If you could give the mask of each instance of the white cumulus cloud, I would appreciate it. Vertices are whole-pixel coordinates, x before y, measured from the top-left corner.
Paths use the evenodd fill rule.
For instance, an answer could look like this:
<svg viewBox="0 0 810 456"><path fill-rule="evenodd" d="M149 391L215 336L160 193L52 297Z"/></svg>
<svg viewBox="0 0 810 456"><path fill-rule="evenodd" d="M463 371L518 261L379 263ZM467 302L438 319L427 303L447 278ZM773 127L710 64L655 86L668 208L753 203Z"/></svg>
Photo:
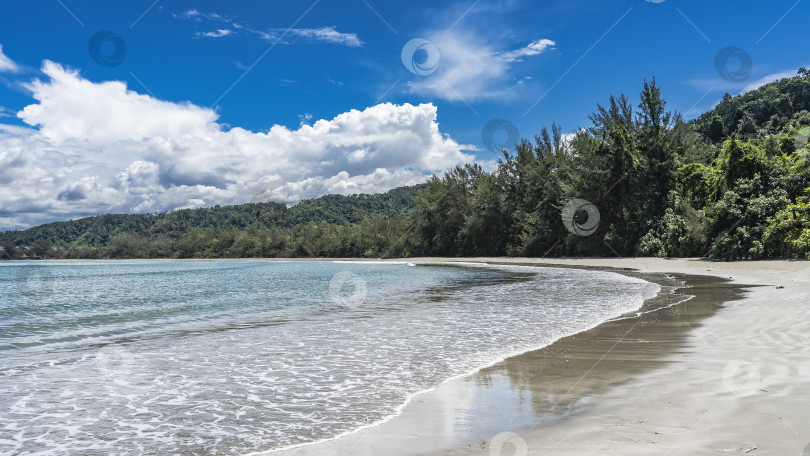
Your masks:
<svg viewBox="0 0 810 456"><path fill-rule="evenodd" d="M360 110L353 110L292 129L277 124L260 133L238 128L225 129L213 110L188 103L172 103L134 92L121 81L93 82L58 64L46 61L41 69L48 78L27 84L35 101L17 114L30 128L0 125L0 228L19 228L50 220L65 219L105 212L150 212L224 204L271 200L289 203L330 193L371 193L424 181L427 175L473 159L469 147L457 143L439 130L435 105L381 104Z"/></svg>

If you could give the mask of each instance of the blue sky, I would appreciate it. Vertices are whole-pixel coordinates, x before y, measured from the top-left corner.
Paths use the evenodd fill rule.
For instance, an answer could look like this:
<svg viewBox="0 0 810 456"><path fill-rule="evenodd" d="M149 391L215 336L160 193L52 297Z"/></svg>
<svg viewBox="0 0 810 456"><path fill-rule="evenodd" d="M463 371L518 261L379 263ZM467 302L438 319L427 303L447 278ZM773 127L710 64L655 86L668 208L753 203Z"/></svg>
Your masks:
<svg viewBox="0 0 810 456"><path fill-rule="evenodd" d="M410 184L465 160L492 161L495 157L482 139L482 129L495 118L515 127L495 129L495 144L503 143L511 130L527 137L556 121L567 133L588 125L587 115L611 94L625 93L635 99L644 78L656 77L671 108L690 118L710 108L727 92L735 94L810 65L805 46L810 4L795 0L763 2L715 1L531 1L385 2L378 0L276 2L30 0L3 2L0 23L0 143L5 149L0 158L7 172L0 171L0 230L103 212L144 212L263 200L291 202L329 192L347 193L381 191L397 185ZM127 87L109 85L122 80Z"/></svg>

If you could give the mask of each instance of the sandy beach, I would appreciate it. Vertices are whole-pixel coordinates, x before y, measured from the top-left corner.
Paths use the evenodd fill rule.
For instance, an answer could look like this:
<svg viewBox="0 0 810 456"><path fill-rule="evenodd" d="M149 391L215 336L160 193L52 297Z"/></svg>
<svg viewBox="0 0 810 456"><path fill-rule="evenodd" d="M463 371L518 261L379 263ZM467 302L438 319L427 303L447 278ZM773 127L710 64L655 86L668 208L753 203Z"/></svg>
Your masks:
<svg viewBox="0 0 810 456"><path fill-rule="evenodd" d="M411 261L465 261L605 268L669 285L686 282L670 299L677 304L631 318L610 321L588 331L561 340L545 348L511 358L476 373L444 383L434 391L417 396L397 416L383 424L332 441L281 453L298 455L333 454L526 455L684 455L701 454L810 455L810 273L810 263L782 261L726 263L686 259L538 259L502 258L448 259L426 258Z"/></svg>

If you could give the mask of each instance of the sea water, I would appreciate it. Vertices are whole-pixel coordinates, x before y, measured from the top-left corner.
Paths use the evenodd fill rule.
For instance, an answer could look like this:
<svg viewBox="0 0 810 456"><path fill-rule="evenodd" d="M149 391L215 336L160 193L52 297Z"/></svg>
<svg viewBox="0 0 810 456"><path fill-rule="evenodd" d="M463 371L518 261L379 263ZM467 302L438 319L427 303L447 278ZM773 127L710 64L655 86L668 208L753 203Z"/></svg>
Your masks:
<svg viewBox="0 0 810 456"><path fill-rule="evenodd" d="M84 262L0 262L0 453L57 455L118 454L240 454L271 451L335 438L389 420L413 397L454 377L474 372L508 356L532 350L637 309L661 289L656 284L610 272L569 269L461 264L417 264L400 262L259 261L92 261Z"/></svg>

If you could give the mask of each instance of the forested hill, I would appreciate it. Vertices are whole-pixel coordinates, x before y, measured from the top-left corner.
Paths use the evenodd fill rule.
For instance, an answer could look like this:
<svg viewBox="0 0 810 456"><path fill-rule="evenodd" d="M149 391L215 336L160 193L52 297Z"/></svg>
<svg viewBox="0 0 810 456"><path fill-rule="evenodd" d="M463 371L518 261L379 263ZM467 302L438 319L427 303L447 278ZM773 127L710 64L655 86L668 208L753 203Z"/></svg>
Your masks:
<svg viewBox="0 0 810 456"><path fill-rule="evenodd" d="M726 94L721 102L712 110L700 116L694 123L701 134L710 141L716 144L733 135L739 140L752 141L773 139L779 141L779 146L785 152L793 152L797 136L802 127L808 126L808 111L810 111L810 71L802 68L798 77L782 79L765 85L757 89L735 97Z"/></svg>
<svg viewBox="0 0 810 456"><path fill-rule="evenodd" d="M721 259L810 258L810 161L808 155L810 121L810 71L802 67L797 77L784 79L734 97L727 95L713 110L688 123L679 114L667 111L661 88L646 80L636 102L625 96L612 96L589 117L592 125L564 141L560 128L543 129L532 141L526 140L504 155L497 170L490 173L470 164L427 182L430 189L419 198L412 222L421 254L454 255L705 257Z"/></svg>
<svg viewBox="0 0 810 456"><path fill-rule="evenodd" d="M285 204L270 202L181 210L156 214L109 214L41 225L26 230L0 232L0 258L19 257L51 258L144 257L174 256L183 240L197 239L201 245L187 245L183 256L198 256L198 247L203 246L207 237L218 241L224 237L237 238L240 231L250 230L252 236L260 234L282 236L295 230L306 231L303 227L342 227L360 224L365 219L381 218L386 220L404 218L414 206L417 192L424 189L424 185L397 188L382 194L330 195L303 201L288 208ZM240 252L228 250L233 245L226 246L220 241L221 251L209 251L207 256L241 256ZM287 249L282 249L268 254L285 255Z"/></svg>
<svg viewBox="0 0 810 456"><path fill-rule="evenodd" d="M617 256L704 257L719 259L810 258L810 71L803 68L796 77L783 79L738 96L727 96L712 110L690 122L670 111L655 80L645 81L638 97L611 96L590 115L591 126L566 137L555 124L503 154L495 171L486 171L476 164L458 166L420 186L396 189L383 195L327 196L288 207L272 203L180 211L154 215L106 215L0 234L0 258L183 258L324 256L331 257L440 255L445 256Z"/></svg>

